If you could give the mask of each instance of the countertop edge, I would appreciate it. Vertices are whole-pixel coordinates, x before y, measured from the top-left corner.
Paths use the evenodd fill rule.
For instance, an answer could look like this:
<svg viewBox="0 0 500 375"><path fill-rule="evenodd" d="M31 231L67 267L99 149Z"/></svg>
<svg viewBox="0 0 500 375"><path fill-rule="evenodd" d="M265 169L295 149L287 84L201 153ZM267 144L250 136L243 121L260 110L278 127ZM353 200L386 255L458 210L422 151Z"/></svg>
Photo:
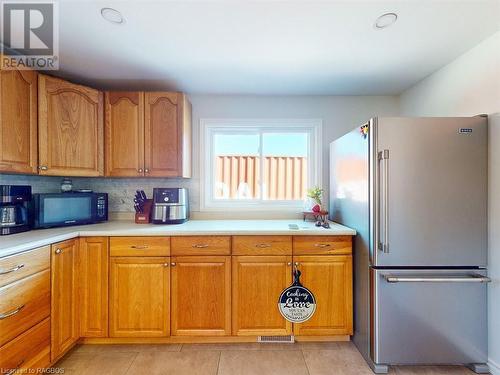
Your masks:
<svg viewBox="0 0 500 375"><path fill-rule="evenodd" d="M217 236L252 235L276 235L299 236L303 235L316 236L352 236L356 235L356 231L335 223L334 225L342 227L331 231L317 232L319 231L311 229L305 229L295 230L291 229L285 230L269 230L247 229L209 230L185 230L172 229L161 232L152 230L150 226L143 228L134 228L134 230L126 229L107 229L91 228L93 229L78 228L73 230L69 227L58 228L63 233L47 234L47 237L38 239L31 241L27 240L19 245L10 246L5 249L0 249L0 259L6 257L29 251L36 248L71 239L79 237L91 237L142 236L146 237L157 236L194 236L213 235ZM24 232L28 234L33 232Z"/></svg>

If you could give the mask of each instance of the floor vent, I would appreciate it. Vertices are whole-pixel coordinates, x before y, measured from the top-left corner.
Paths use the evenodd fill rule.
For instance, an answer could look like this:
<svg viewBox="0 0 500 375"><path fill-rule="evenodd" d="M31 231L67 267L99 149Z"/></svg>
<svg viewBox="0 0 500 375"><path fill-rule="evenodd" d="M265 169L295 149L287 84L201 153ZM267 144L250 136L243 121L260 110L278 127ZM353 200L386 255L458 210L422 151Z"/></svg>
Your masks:
<svg viewBox="0 0 500 375"><path fill-rule="evenodd" d="M258 337L257 341L261 343L288 343L292 344L295 342L294 337L293 335L290 335L286 336L258 336Z"/></svg>

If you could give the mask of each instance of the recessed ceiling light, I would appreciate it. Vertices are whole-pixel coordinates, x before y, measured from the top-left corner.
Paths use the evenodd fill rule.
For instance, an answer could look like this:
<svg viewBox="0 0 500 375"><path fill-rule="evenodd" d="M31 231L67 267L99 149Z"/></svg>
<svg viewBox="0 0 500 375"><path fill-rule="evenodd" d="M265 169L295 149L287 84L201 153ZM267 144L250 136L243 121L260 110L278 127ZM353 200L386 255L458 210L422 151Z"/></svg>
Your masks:
<svg viewBox="0 0 500 375"><path fill-rule="evenodd" d="M382 15L377 18L373 26L377 29L383 29L388 27L395 23L398 17L396 13L386 13Z"/></svg>
<svg viewBox="0 0 500 375"><path fill-rule="evenodd" d="M125 19L121 13L117 10L112 8L107 8L107 7L101 9L101 14L104 19L111 23L116 24L121 24L125 23Z"/></svg>

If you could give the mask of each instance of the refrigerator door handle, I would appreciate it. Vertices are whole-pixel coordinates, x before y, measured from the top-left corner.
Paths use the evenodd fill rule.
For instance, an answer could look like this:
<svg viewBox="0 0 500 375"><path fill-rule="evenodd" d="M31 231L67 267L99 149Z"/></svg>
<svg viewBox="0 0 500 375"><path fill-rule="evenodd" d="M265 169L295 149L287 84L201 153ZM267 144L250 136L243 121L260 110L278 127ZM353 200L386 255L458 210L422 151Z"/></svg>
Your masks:
<svg viewBox="0 0 500 375"><path fill-rule="evenodd" d="M383 177L379 178L379 184L383 181L383 189L379 185L379 195L382 191L383 199L383 241L379 240L378 246L378 250L382 251L385 253L389 253L389 245L388 241L389 235L389 214L388 210L389 204L389 187L388 189L389 181L389 151L388 149L378 152L379 170L379 176L381 175L380 170L380 164L383 164ZM379 211L379 223L380 221L380 209ZM380 232L380 225L377 226ZM380 203L380 196L379 201Z"/></svg>
<svg viewBox="0 0 500 375"><path fill-rule="evenodd" d="M487 283L491 282L491 278L479 275L471 275L462 277L430 276L419 277L405 276L400 276L387 274L383 276L388 283L410 282L421 283L425 282L438 283Z"/></svg>

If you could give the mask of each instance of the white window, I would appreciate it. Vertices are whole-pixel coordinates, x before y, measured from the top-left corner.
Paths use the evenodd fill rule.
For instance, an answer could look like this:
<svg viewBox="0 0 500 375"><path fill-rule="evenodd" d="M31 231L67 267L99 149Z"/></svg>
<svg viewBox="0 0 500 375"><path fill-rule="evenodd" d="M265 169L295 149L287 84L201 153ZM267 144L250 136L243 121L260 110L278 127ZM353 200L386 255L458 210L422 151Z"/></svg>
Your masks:
<svg viewBox="0 0 500 375"><path fill-rule="evenodd" d="M222 210L230 208L241 208L259 210L270 210L274 209L300 211L308 189L315 186L321 186L321 120L297 119L292 120L236 119L200 119L201 132L200 159L201 181L201 210Z"/></svg>

